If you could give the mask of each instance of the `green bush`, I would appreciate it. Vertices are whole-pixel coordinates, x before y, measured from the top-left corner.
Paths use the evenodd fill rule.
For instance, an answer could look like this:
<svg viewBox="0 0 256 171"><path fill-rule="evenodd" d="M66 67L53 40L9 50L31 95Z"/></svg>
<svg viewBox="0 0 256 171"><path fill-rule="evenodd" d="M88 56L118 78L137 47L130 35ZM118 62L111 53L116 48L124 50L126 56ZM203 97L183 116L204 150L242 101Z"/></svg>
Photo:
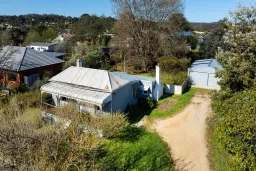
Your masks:
<svg viewBox="0 0 256 171"><path fill-rule="evenodd" d="M40 107L40 101L41 95L39 91L32 91L28 92L19 94L17 94L11 97L9 101L11 106L15 106L19 109L24 110L28 108L29 108L33 107L32 108L36 107L34 108Z"/></svg>
<svg viewBox="0 0 256 171"><path fill-rule="evenodd" d="M188 37L187 40L189 44L191 47L191 49L196 49L199 44L198 38L197 37L193 35L193 36Z"/></svg>
<svg viewBox="0 0 256 171"><path fill-rule="evenodd" d="M188 77L187 72L183 71L185 72L173 72L171 73L163 72L161 76L161 82L165 84L181 85L185 82L184 81L188 80Z"/></svg>
<svg viewBox="0 0 256 171"><path fill-rule="evenodd" d="M213 99L213 108L215 112L219 118L216 123L215 128L213 134L216 138L220 145L225 151L231 155L231 161L229 166L229 170L255 170L256 168L256 131L256 104L255 106L256 98L256 90L247 90L235 94L231 97L223 100L221 95L216 94Z"/></svg>
<svg viewBox="0 0 256 171"><path fill-rule="evenodd" d="M186 71L189 66L190 66L190 61L191 63L190 59L183 58L179 58L173 57L166 56L159 58L159 60L158 61L162 71L165 72L182 71Z"/></svg>
<svg viewBox="0 0 256 171"><path fill-rule="evenodd" d="M139 71L142 69L141 66L136 65L135 67L134 65L134 70Z"/></svg>

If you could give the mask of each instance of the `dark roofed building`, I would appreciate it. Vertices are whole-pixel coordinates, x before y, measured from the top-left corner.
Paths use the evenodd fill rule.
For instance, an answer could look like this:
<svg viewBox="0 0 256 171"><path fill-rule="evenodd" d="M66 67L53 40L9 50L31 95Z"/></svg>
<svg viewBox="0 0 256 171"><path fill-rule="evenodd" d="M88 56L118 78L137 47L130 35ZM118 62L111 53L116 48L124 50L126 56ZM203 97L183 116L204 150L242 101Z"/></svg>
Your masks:
<svg viewBox="0 0 256 171"><path fill-rule="evenodd" d="M41 52L47 55L48 56L55 57L53 58L58 58L63 60L65 55L66 55L66 53L54 52Z"/></svg>
<svg viewBox="0 0 256 171"><path fill-rule="evenodd" d="M5 46L0 53L0 68L1 72L0 79L0 83L6 86L18 85L24 83L30 86L40 77L47 71L52 73L53 75L57 74L61 71L63 60L53 57L43 53L41 53L30 48L13 46Z"/></svg>

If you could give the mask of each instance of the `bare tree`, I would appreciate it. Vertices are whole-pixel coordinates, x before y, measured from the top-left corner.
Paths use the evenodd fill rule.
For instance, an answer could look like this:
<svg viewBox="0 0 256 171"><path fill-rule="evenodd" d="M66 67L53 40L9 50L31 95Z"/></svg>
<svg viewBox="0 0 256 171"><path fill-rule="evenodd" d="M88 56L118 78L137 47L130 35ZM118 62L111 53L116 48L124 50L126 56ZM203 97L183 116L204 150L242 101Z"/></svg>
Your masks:
<svg viewBox="0 0 256 171"><path fill-rule="evenodd" d="M120 46L124 48L129 48L132 55L136 57L139 62L144 70L148 70L156 60L163 47L162 45L168 41L168 33L169 31L167 25L168 17L174 13L182 13L183 9L183 0L112 0L115 12L118 18L118 20L115 25L116 36L112 44Z"/></svg>

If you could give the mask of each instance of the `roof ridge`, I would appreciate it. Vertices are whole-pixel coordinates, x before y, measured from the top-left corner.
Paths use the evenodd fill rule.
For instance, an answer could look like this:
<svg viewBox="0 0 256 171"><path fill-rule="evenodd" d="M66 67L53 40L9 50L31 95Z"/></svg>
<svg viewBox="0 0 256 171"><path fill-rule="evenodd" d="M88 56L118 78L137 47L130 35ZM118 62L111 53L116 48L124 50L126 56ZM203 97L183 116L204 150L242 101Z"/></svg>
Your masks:
<svg viewBox="0 0 256 171"><path fill-rule="evenodd" d="M210 63L209 63L208 67L211 67L211 65L214 59L212 58Z"/></svg>
<svg viewBox="0 0 256 171"><path fill-rule="evenodd" d="M27 51L27 47L25 47L25 49L22 59L20 63L20 65L17 71L20 71L22 64L24 60L25 55Z"/></svg>
<svg viewBox="0 0 256 171"><path fill-rule="evenodd" d="M110 90L112 93L113 89L112 84L112 80L110 78L110 73L111 72L107 71L108 78L110 86Z"/></svg>

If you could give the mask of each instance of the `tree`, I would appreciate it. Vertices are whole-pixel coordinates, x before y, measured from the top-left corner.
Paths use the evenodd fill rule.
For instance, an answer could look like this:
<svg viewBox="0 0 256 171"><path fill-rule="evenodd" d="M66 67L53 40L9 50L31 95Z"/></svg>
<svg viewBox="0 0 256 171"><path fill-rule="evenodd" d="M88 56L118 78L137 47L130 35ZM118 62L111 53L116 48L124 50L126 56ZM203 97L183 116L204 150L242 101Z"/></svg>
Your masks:
<svg viewBox="0 0 256 171"><path fill-rule="evenodd" d="M189 36L187 39L188 43L191 47L191 49L196 49L198 46L199 41L197 36L193 35Z"/></svg>
<svg viewBox="0 0 256 171"><path fill-rule="evenodd" d="M55 37L56 39L57 34L56 31L51 28L48 28L42 25L38 25L29 32L24 43L26 45L30 44L32 42L51 42Z"/></svg>
<svg viewBox="0 0 256 171"><path fill-rule="evenodd" d="M107 30L111 30L114 24L115 19L111 17L107 17L103 16L99 17L95 15L83 14L80 18L79 22L76 24L75 25L73 29L76 35L85 38L85 40L92 40L96 39L99 35L101 35Z"/></svg>
<svg viewBox="0 0 256 171"><path fill-rule="evenodd" d="M214 58L216 57L216 53L219 46L221 45L222 39L225 33L226 25L226 21L224 20L220 20L222 21L219 21L216 27L206 38L200 45L200 49L199 52L200 58L205 59L210 58Z"/></svg>
<svg viewBox="0 0 256 171"><path fill-rule="evenodd" d="M250 89L256 86L256 24L256 10L254 6L250 7L246 7L240 5L238 10L231 13L231 17L227 23L227 32L223 39L223 43L219 49L217 54L217 58L221 63L225 70L219 72L218 76L222 78L220 82L221 88L229 92L235 92L240 91L246 89Z"/></svg>
<svg viewBox="0 0 256 171"><path fill-rule="evenodd" d="M150 69L156 61L158 54L163 49L160 44L166 44L167 34L164 30L166 30L166 26L168 17L173 13L182 12L183 4L181 0L172 1L160 0L153 1L149 0L139 0L135 1L127 0L112 0L114 7L115 12L119 20L115 24L115 39L112 43L122 48L128 48L130 53L138 60L144 70Z"/></svg>
<svg viewBox="0 0 256 171"><path fill-rule="evenodd" d="M185 17L184 14L180 13L175 13L171 15L168 20L169 24L170 28L171 26L172 33L187 31L192 31L193 29L192 25L191 25Z"/></svg>
<svg viewBox="0 0 256 171"><path fill-rule="evenodd" d="M100 48L96 47L98 46L83 44L79 44L73 48L72 56L71 57L65 64L64 68L66 68L68 67L76 64L76 59L81 59L83 62L83 66L85 67L99 69L99 68L104 69L109 69L110 67L110 59L108 56L104 55Z"/></svg>

